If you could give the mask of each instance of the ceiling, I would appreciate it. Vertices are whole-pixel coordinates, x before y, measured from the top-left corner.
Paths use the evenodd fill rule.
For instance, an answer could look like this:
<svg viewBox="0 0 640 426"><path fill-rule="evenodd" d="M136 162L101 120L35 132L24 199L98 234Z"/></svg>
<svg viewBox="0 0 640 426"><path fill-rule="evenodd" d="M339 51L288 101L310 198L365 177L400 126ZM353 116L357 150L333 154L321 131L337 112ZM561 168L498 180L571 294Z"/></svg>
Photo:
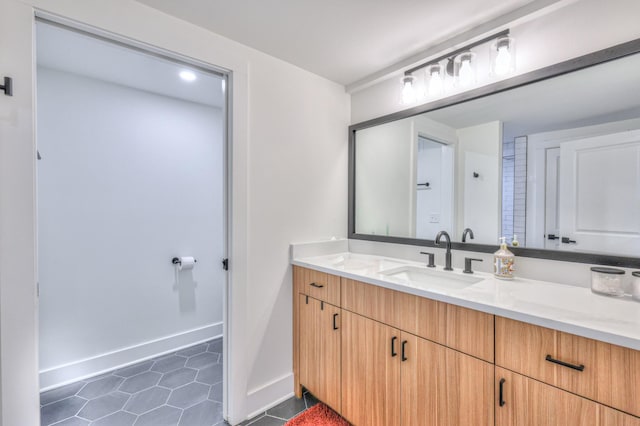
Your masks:
<svg viewBox="0 0 640 426"><path fill-rule="evenodd" d="M36 26L37 58L37 66L68 72L166 96L216 107L222 108L224 103L222 80L220 76L117 44L39 21ZM196 76L196 81L186 82L179 77L179 73L184 70L191 70Z"/></svg>
<svg viewBox="0 0 640 426"><path fill-rule="evenodd" d="M154 8L281 59L346 86L413 56L437 44L531 3L550 3L542 0L344 0L169 0L136 0Z"/></svg>

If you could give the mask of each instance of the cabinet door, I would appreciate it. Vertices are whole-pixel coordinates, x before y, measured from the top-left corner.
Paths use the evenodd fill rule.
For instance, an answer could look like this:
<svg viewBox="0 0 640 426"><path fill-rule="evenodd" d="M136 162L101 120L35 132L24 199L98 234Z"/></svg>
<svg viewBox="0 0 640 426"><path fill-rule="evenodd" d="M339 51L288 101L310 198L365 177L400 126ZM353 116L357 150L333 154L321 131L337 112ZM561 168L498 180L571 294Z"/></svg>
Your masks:
<svg viewBox="0 0 640 426"><path fill-rule="evenodd" d="M599 404L562 390L501 368L496 368L496 426L509 426L513 425L524 426L598 426L598 418Z"/></svg>
<svg viewBox="0 0 640 426"><path fill-rule="evenodd" d="M319 329L317 345L317 349L319 356L318 389L316 393L312 392L316 397L339 413L341 412L341 329L340 324L341 318L341 313L339 308L327 303L316 301L320 306L319 315Z"/></svg>
<svg viewBox="0 0 640 426"><path fill-rule="evenodd" d="M600 417L599 426L640 426L640 418L632 416L605 406L601 404L600 408Z"/></svg>
<svg viewBox="0 0 640 426"><path fill-rule="evenodd" d="M490 426L494 424L493 393L494 365L421 338L402 332L401 353L401 405L402 425L483 425Z"/></svg>
<svg viewBox="0 0 640 426"><path fill-rule="evenodd" d="M299 340L300 384L305 387L317 398L340 413L341 399L340 384L341 368L340 359L341 355L340 318L340 309L322 301L300 294L299 299Z"/></svg>
<svg viewBox="0 0 640 426"><path fill-rule="evenodd" d="M354 425L361 426L395 426L400 424L400 332L396 329L347 311L343 311L342 326L342 416Z"/></svg>
<svg viewBox="0 0 640 426"><path fill-rule="evenodd" d="M318 349L319 336L318 333L320 317L317 313L318 305L314 303L314 299L303 294L299 294L299 312L298 316L299 322L299 368L300 384L313 393L318 392L320 379L318 366L320 361Z"/></svg>

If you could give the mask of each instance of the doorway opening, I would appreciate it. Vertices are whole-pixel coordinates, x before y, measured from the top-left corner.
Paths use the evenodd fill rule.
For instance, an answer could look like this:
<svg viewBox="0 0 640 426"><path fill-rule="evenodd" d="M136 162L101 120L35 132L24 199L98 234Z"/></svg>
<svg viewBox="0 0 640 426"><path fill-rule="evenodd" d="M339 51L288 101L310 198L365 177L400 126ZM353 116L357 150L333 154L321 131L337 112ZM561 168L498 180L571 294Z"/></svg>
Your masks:
<svg viewBox="0 0 640 426"><path fill-rule="evenodd" d="M416 158L415 220L416 225L415 234L416 238L433 238L439 231L444 230L453 235L453 174L453 165L454 151L451 145L426 136L418 135L417 141Z"/></svg>
<svg viewBox="0 0 640 426"><path fill-rule="evenodd" d="M227 276L222 262L227 256L227 157L228 73L165 54L159 54L40 19L36 25L37 55L37 170L40 382L41 388L41 425L51 425L65 421L71 424L215 424L223 419L224 370L223 339L226 318Z"/></svg>

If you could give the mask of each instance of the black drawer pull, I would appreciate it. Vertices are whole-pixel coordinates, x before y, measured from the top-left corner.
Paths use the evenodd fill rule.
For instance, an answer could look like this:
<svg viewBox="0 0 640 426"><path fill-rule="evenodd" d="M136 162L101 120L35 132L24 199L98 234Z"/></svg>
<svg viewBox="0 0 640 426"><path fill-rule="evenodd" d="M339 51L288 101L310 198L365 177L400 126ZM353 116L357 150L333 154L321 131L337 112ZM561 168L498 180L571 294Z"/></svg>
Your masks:
<svg viewBox="0 0 640 426"><path fill-rule="evenodd" d="M397 356L397 352L395 350L395 342L397 339L397 337L395 335L391 340L391 356L393 357Z"/></svg>
<svg viewBox="0 0 640 426"><path fill-rule="evenodd" d="M584 365L580 364L581 365L576 365L568 363L558 360L554 359L551 355L547 355L545 359L547 361L566 367L579 371L583 371L585 367Z"/></svg>
<svg viewBox="0 0 640 426"><path fill-rule="evenodd" d="M325 285L314 283L316 282L312 282L311 284L310 282L310 285L316 288L323 288L324 286Z"/></svg>
<svg viewBox="0 0 640 426"><path fill-rule="evenodd" d="M503 390L504 384L506 381L506 379L502 378L501 379L499 383L499 406L501 407L505 405L505 402L503 396Z"/></svg>
<svg viewBox="0 0 640 426"><path fill-rule="evenodd" d="M337 318L339 314L338 313L334 313L333 316L333 330L338 330L338 328L336 322L336 318Z"/></svg>
<svg viewBox="0 0 640 426"><path fill-rule="evenodd" d="M406 340L402 342L402 354L401 359L403 362L408 360L408 358L406 356L406 351L405 353L406 345L409 342Z"/></svg>

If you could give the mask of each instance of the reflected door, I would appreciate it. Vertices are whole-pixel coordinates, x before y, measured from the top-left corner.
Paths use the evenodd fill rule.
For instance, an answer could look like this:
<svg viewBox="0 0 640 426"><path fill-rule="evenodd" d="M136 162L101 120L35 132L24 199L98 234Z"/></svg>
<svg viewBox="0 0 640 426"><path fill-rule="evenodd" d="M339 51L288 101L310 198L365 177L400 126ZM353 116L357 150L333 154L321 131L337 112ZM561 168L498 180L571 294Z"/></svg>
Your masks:
<svg viewBox="0 0 640 426"><path fill-rule="evenodd" d="M559 186L560 148L551 148L546 150L545 192L545 249L558 249L560 244L559 229L559 199L560 193Z"/></svg>
<svg viewBox="0 0 640 426"><path fill-rule="evenodd" d="M574 248L581 251L610 252L632 255L640 254L640 131L637 130L589 138L563 143L560 149L560 224L561 246Z"/></svg>
<svg viewBox="0 0 640 426"><path fill-rule="evenodd" d="M440 230L445 230L452 235L453 203L453 149L448 145L420 136L418 138L415 165L416 170L415 219L415 237L422 239L433 239Z"/></svg>

